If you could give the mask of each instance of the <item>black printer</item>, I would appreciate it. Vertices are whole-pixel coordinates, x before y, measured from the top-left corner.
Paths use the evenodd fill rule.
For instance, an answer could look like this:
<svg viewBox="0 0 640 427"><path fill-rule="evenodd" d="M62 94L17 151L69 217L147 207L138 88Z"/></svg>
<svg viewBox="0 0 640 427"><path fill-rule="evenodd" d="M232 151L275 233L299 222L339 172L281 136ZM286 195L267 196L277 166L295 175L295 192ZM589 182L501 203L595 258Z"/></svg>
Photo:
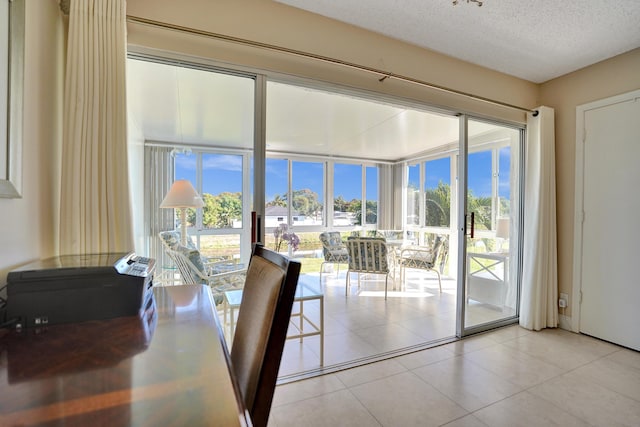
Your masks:
<svg viewBox="0 0 640 427"><path fill-rule="evenodd" d="M152 298L153 274L156 265L153 259L137 256L133 253L102 253L104 254L70 255L54 257L28 264L8 273L7 280L7 320L15 320L15 327L35 327L63 323L81 322L142 314Z"/></svg>

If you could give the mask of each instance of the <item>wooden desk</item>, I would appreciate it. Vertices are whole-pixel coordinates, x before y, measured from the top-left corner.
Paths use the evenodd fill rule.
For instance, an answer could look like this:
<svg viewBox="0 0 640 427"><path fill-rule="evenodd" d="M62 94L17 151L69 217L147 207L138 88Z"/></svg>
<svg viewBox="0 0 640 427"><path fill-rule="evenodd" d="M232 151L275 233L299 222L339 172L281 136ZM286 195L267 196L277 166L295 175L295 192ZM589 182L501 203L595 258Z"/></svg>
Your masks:
<svg viewBox="0 0 640 427"><path fill-rule="evenodd" d="M0 426L45 425L86 426L250 426L250 418L242 403L234 377L230 373L228 353L209 288L202 286L155 287L155 304L143 316L125 317L108 320L49 326L45 328L9 332L0 338Z"/></svg>

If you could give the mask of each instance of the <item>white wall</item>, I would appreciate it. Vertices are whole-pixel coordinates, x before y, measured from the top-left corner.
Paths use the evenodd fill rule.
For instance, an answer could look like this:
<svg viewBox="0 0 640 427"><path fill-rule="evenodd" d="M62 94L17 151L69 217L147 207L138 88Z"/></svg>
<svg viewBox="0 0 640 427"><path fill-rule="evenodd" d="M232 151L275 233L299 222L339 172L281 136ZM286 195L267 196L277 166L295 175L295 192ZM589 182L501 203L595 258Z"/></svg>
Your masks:
<svg viewBox="0 0 640 427"><path fill-rule="evenodd" d="M53 255L57 248L57 201L59 174L58 162L62 133L63 43L63 23L56 0L26 1L24 101L23 152L23 194L21 199L0 199L0 235L2 239L0 246L0 283L5 283L7 272L22 264Z"/></svg>
<svg viewBox="0 0 640 427"><path fill-rule="evenodd" d="M481 96L531 108L537 107L538 86L533 83L462 61L327 18L272 1L260 0L127 0L127 15L139 17L231 36L343 60L361 65L384 70ZM486 115L524 122L524 112L498 107L391 79L379 82L380 76L268 50L252 48L233 43L216 41L205 37L186 35L180 32L131 23L127 26L129 44L178 52L222 62L289 74L402 97L435 105L445 105L461 111L474 111Z"/></svg>
<svg viewBox="0 0 640 427"><path fill-rule="evenodd" d="M640 89L640 48L541 84L541 103L555 108L557 210L559 291L571 296L573 292L573 266L574 250L573 246L574 212L576 129L576 107L589 102ZM575 301L570 301L566 313L567 317L571 317Z"/></svg>

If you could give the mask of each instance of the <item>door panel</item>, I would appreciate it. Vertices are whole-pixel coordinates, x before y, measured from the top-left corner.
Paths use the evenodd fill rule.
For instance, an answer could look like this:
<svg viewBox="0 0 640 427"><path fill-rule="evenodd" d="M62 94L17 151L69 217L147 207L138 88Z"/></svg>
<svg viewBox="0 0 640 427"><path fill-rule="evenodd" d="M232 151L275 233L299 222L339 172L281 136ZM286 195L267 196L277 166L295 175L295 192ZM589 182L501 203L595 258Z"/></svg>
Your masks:
<svg viewBox="0 0 640 427"><path fill-rule="evenodd" d="M640 283L636 266L637 260L637 248L640 237L636 219L640 208L637 186L640 181L640 169L637 164L640 154L640 103L637 99L584 111L586 139L584 146L583 204L584 218L582 234L582 268L581 277L582 303L580 307L580 331L602 339L640 350L640 312L637 305L640 300Z"/></svg>
<svg viewBox="0 0 640 427"><path fill-rule="evenodd" d="M518 298L518 278L517 271L518 237L516 232L519 221L519 184L520 180L519 157L521 144L520 131L512 128L470 120L468 121L469 137L467 157L467 187L466 198L468 223L473 217L473 224L469 223L466 241L466 254L461 261L466 263L464 313L464 323L465 329L487 325L517 316ZM469 231L473 226L473 236Z"/></svg>

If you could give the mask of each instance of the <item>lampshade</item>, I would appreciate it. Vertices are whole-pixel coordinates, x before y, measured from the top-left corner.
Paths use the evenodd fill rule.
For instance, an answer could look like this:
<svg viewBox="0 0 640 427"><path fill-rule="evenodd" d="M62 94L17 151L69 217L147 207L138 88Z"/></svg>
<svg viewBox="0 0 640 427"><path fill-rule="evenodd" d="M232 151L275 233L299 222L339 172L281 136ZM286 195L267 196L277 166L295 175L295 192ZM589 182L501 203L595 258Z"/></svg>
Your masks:
<svg viewBox="0 0 640 427"><path fill-rule="evenodd" d="M176 180L173 184L160 205L161 208L199 208L204 206L204 203L202 199L188 180Z"/></svg>
<svg viewBox="0 0 640 427"><path fill-rule="evenodd" d="M509 218L498 218L497 220L496 231L496 238L508 239L509 237Z"/></svg>

